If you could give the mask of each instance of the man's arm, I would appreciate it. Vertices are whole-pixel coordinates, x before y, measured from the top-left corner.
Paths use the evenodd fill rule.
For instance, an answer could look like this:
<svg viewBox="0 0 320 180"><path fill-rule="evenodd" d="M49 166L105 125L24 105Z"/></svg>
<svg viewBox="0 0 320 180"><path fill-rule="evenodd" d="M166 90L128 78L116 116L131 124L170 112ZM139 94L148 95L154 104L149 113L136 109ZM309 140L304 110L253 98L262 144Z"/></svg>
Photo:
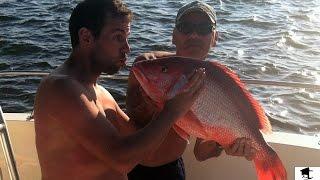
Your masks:
<svg viewBox="0 0 320 180"><path fill-rule="evenodd" d="M210 140L205 140L198 138L197 137L196 142L194 148L194 154L197 160L199 161L203 161L213 157L217 157L221 155L223 149L217 142Z"/></svg>
<svg viewBox="0 0 320 180"><path fill-rule="evenodd" d="M175 121L189 110L193 102L198 95L203 84L204 72L199 71L196 75L192 77L189 84L190 88L170 100L165 104L164 109L159 115L157 119L153 119L146 127L129 136L124 137L119 134L110 121L114 121L117 119L107 119L98 109L96 105L95 99L89 99L87 95L88 91L82 90L71 80L62 79L56 80L50 88L44 89L49 92L46 97L48 97L43 104L39 104L46 107L45 113L49 113L50 119L55 121L80 144L91 153L99 159L120 172L126 173L142 160L148 153L152 151L160 145L162 141ZM190 102L185 100L190 98Z"/></svg>

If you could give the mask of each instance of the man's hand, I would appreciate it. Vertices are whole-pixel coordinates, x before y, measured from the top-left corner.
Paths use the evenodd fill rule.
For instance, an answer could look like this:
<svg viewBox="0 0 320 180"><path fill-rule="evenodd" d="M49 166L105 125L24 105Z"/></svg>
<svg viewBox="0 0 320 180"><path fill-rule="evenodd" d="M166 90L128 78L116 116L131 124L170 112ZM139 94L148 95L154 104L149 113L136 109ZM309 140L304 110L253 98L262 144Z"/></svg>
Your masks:
<svg viewBox="0 0 320 180"><path fill-rule="evenodd" d="M164 110L167 110L170 115L176 119L186 114L187 112L191 107L193 103L196 99L200 93L204 85L205 73L205 69L201 68L199 68L190 79L183 91L167 101L164 106Z"/></svg>
<svg viewBox="0 0 320 180"><path fill-rule="evenodd" d="M218 143L212 140L206 140L200 139L198 138L195 145L194 149L194 153L197 160L199 161L203 161L213 157L219 157L223 149ZM234 156L244 156L247 160L251 161L255 156L256 152L256 150L253 146L253 144L251 140L246 138L237 138L234 143L228 147L224 149L226 153L226 154Z"/></svg>
<svg viewBox="0 0 320 180"><path fill-rule="evenodd" d="M237 138L234 143L225 149L226 154L234 156L244 156L247 160L251 161L255 156L256 152L256 150L253 146L253 142L250 139L246 138Z"/></svg>
<svg viewBox="0 0 320 180"><path fill-rule="evenodd" d="M217 157L221 155L223 148L216 142L212 140L205 140L198 138L197 139L194 148L194 154L195 156L198 161L203 161L213 157Z"/></svg>
<svg viewBox="0 0 320 180"><path fill-rule="evenodd" d="M149 53L144 53L140 56L143 56L140 58L143 58L145 60L152 60L157 58L153 52L147 52Z"/></svg>
<svg viewBox="0 0 320 180"><path fill-rule="evenodd" d="M176 54L172 52L160 51L152 51L150 52L144 53L138 56L135 61L136 62L144 60L153 60L159 58L173 56Z"/></svg>

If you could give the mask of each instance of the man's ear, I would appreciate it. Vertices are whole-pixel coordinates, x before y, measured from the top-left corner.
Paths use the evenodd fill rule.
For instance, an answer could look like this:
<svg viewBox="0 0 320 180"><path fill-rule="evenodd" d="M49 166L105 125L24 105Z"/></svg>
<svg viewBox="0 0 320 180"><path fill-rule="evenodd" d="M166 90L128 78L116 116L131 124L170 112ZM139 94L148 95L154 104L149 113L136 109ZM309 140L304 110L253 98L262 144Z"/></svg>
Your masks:
<svg viewBox="0 0 320 180"><path fill-rule="evenodd" d="M217 43L218 39L218 31L214 30L212 33L211 46L211 47L215 47Z"/></svg>
<svg viewBox="0 0 320 180"><path fill-rule="evenodd" d="M172 44L176 45L176 35L177 31L176 28L174 28L172 36Z"/></svg>
<svg viewBox="0 0 320 180"><path fill-rule="evenodd" d="M78 32L79 41L79 45L82 46L87 46L91 44L93 42L94 38L94 37L91 31L88 29L84 27L82 27Z"/></svg>

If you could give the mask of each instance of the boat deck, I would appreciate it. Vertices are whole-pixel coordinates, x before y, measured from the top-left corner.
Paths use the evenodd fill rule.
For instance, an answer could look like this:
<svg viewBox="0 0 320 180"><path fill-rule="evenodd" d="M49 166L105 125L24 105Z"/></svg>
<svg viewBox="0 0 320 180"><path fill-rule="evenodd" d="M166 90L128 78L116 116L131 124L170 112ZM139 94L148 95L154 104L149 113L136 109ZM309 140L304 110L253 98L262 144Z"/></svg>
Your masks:
<svg viewBox="0 0 320 180"><path fill-rule="evenodd" d="M16 113L4 113L6 119L10 137L13 148L20 179L27 180L41 180L41 173L35 146L35 140L34 125L33 121L25 121L30 114ZM194 158L193 151L194 138L192 140L183 156L184 158L186 168L187 180L196 180L223 179L228 180L241 179L252 180L256 179L255 169L252 163L243 158L227 156L224 154L217 158L203 162L199 162ZM305 167L315 166L320 167L320 137L283 133L274 133L270 136L266 136L266 140L270 142L271 146L275 149L286 167L289 180L294 179L294 166ZM10 179L3 153L1 149L0 156L0 161L1 175L4 180Z"/></svg>

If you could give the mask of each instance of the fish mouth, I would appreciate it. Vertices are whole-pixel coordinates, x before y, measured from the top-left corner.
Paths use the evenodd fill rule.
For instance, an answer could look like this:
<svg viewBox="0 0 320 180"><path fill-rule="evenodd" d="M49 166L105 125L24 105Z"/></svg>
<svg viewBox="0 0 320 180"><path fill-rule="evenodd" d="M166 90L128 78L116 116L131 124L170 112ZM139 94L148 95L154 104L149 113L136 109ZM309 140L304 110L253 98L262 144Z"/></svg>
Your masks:
<svg viewBox="0 0 320 180"><path fill-rule="evenodd" d="M132 71L134 74L136 78L139 82L140 84L144 84L144 82L148 82L149 80L147 79L139 68L135 66L133 66Z"/></svg>
<svg viewBox="0 0 320 180"><path fill-rule="evenodd" d="M133 66L132 69L132 71L134 75L140 84L142 88L146 93L154 102L159 103L160 103L160 102L159 98L158 98L154 96L153 97L151 92L156 91L155 88L152 87L150 80L149 81L139 67L135 66Z"/></svg>
<svg viewBox="0 0 320 180"><path fill-rule="evenodd" d="M143 89L147 94L150 98L150 94L145 87L148 86L149 82L149 81L144 74L138 67L134 66L133 65L132 71L134 75L140 84Z"/></svg>

